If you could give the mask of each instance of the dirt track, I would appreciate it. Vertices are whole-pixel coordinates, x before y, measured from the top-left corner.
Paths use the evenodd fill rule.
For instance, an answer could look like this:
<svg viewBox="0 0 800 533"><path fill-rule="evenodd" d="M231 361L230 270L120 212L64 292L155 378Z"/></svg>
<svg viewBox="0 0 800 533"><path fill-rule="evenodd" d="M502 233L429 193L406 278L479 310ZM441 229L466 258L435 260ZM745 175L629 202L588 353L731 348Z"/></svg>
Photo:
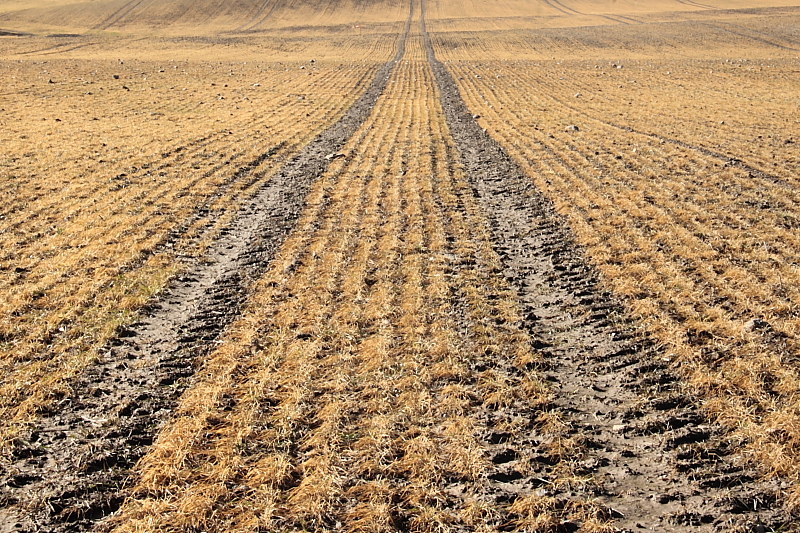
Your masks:
<svg viewBox="0 0 800 533"><path fill-rule="evenodd" d="M616 527L634 531L641 528L680 531L690 528L718 531L757 530L758 526L777 529L792 519L778 509L772 509L782 488L773 482L758 483L759 474L737 465L742 459L730 455L724 429L708 423L691 392L682 387L670 364L672 359L626 321L624 308L599 286L597 275L587 264L565 221L496 142L482 130L458 93L458 89L446 67L436 59L426 32L427 57L434 70L447 120L479 199L491 221L498 251L506 268L502 274L517 290L532 342L544 355L548 365L544 371L555 390L554 407L564 415L563 436L580 442L578 456L569 458L577 475L591 481L552 495L563 502L576 498L596 499L607 507ZM535 440L510 447L521 456L537 449ZM556 466L545 463L535 477L547 479ZM536 480L519 479L519 485L536 484ZM506 442L497 449L509 448Z"/></svg>
<svg viewBox="0 0 800 533"><path fill-rule="evenodd" d="M140 321L127 327L106 349L102 359L78 381L71 384L72 394L38 419L25 438L18 439L11 467L0 476L0 531L85 531L120 507L132 468L150 446L199 364L221 332L238 315L252 283L265 271L274 253L292 229L302 209L309 187L326 169L334 154L366 119L385 86L395 62L403 55L410 18L399 38L396 56L378 70L372 83L345 115L321 134L276 173L201 261L192 261L158 300L150 305ZM241 168L245 173L258 166L256 161Z"/></svg>
<svg viewBox="0 0 800 533"><path fill-rule="evenodd" d="M446 487L455 502L467 492L500 509L530 493L547 497L562 520L552 528L570 532L583 525L569 513L573 502L596 501L598 516L625 530L767 531L790 521L776 503L781 487L758 481L758 473L737 466L738 458L729 454L724 431L707 423L697 403L679 384L667 356L626 322L624 309L599 287L598 280L574 244L566 224L497 143L482 131L462 100L447 68L435 58L422 18L421 28L428 62L434 74L446 120L458 150L449 165L462 165L490 224L506 281L515 288L532 346L546 357L542 372L552 384L555 397L550 409L560 413L561 426L546 437L533 429L539 421L529 419L530 432L512 436L494 431L483 436L493 466L472 486L459 483ZM394 58L379 70L372 84L345 116L306 148L275 176L210 252L208 262L193 264L139 323L131 325L109 346L104 358L72 386L75 394L63 400L56 411L44 414L26 440L18 442L13 467L1 478L3 503L0 531L86 531L122 505L132 466L146 452L196 368L226 325L237 317L253 280L260 276L298 218L310 186L325 170L330 158L369 116L396 62L402 58L411 17ZM503 510L489 526L503 531L514 517ZM491 413L478 409L473 415L508 419L532 413ZM553 441L571 441L570 455L553 454ZM570 483L556 482L567 469L577 476ZM514 370L500 366L496 370L513 378ZM535 466L522 474L522 464Z"/></svg>

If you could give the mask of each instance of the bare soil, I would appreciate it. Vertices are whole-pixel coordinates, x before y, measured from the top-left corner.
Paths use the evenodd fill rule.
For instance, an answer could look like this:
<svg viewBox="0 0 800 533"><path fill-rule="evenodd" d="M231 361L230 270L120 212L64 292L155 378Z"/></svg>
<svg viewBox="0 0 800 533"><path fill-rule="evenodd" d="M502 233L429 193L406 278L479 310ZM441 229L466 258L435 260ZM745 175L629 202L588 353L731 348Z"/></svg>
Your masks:
<svg viewBox="0 0 800 533"><path fill-rule="evenodd" d="M512 498L537 486L567 507L570 500L593 500L604 505L615 526L623 531L655 530L668 531L779 531L793 521L779 503L787 484L768 480L735 453L735 443L727 441L725 429L708 421L697 399L681 384L679 370L673 367L670 356L637 331L634 323L626 319L625 308L604 290L564 220L498 144L480 126L462 100L452 76L434 54L422 20L427 57L432 66L446 118L474 191L492 225L497 251L503 257L505 278L517 290L532 342L548 361L544 374L555 390L553 407L563 415L563 436L581 443L578 457L554 457L535 435L513 443L491 434L506 470L497 480L495 497ZM574 472L587 481L558 491L547 490L561 461L571 461ZM522 476L513 465L529 461L541 465L533 475ZM581 524L562 524L565 531L577 529Z"/></svg>

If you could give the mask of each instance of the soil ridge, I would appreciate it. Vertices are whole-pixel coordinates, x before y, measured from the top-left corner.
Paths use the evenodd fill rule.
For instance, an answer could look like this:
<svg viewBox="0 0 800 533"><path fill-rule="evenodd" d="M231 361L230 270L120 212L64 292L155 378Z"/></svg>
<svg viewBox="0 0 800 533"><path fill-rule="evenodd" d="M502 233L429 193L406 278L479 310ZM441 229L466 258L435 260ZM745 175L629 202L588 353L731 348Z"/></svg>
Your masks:
<svg viewBox="0 0 800 533"><path fill-rule="evenodd" d="M547 360L543 373L554 389L554 408L561 418L561 437L578 444L576 456L545 460L531 479L518 479L516 485L542 486L542 478L551 481L557 476L558 463L566 460L580 481L538 490L566 509L574 501L592 501L603 506L605 515L621 531L652 529L663 531L776 531L792 520L780 504L787 485L764 478L737 455L734 443L727 442L725 429L708 421L698 400L683 386L668 354L639 331L627 317L624 306L601 288L600 280L577 245L565 219L500 146L481 128L461 97L458 88L447 68L437 60L425 27L425 0L421 0L421 28L428 61L431 65L445 117L473 190L489 221L505 269L503 274L516 292L533 345ZM573 531L582 524L562 522L559 531Z"/></svg>
<svg viewBox="0 0 800 533"><path fill-rule="evenodd" d="M160 429L170 420L172 411L193 374L222 332L240 313L249 293L249 287L267 268L276 251L294 227L302 211L308 191L340 149L370 115L379 96L383 93L396 62L403 56L413 14L413 7L397 42L395 56L378 69L370 85L338 121L325 130L269 178L265 184L200 260L188 260L183 272L143 311L139 321L126 327L102 351L98 361L71 384L72 392L42 414L16 442L0 473L0 532L81 532L90 530L122 506L135 462L145 454Z"/></svg>

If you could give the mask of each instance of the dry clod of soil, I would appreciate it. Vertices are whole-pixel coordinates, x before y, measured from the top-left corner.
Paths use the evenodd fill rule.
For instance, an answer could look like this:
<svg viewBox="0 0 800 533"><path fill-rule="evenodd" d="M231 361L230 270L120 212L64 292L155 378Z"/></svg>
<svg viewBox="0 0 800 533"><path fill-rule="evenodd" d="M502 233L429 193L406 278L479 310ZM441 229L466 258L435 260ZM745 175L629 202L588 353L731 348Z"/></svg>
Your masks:
<svg viewBox="0 0 800 533"><path fill-rule="evenodd" d="M755 318L750 320L745 323L742 329L745 332L751 332L759 330L765 330L771 328L770 324L766 321L759 318Z"/></svg>

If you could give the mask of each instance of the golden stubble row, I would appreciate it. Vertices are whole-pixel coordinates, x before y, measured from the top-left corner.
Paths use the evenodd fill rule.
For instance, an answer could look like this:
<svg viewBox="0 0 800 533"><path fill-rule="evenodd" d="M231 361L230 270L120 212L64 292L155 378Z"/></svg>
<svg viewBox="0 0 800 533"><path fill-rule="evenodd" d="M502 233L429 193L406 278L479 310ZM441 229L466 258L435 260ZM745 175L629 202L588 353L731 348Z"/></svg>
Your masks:
<svg viewBox="0 0 800 533"><path fill-rule="evenodd" d="M520 78L519 83L541 86L554 101L555 110L563 106L572 111L572 120L580 120L581 115L653 136L677 140L732 159L737 159L797 186L800 158L796 145L800 121L795 78L799 60L792 58L750 59L735 56L711 60L567 61L543 64L541 68L522 68L524 79ZM503 67L497 63L491 78L503 85Z"/></svg>
<svg viewBox="0 0 800 533"><path fill-rule="evenodd" d="M14 74L15 84L0 100L6 111L3 120L4 151L0 165L2 180L0 219L0 295L0 366L4 376L0 385L0 408L4 419L0 442L6 442L41 408L67 391L66 380L91 362L104 342L180 269L181 256L198 256L239 207L279 165L344 112L370 80L376 65L305 65L305 69L280 65L198 65L124 64L63 61L44 64L4 63L3 68ZM102 94L84 95L109 81L130 87ZM83 98L94 98L87 117Z"/></svg>
<svg viewBox="0 0 800 533"><path fill-rule="evenodd" d="M583 94L610 93L589 101L577 94L586 78L584 63L572 69L558 64L504 63L471 64L454 62L449 65L471 110L481 116L480 123L498 140L564 214L608 286L625 299L631 311L683 369L689 385L700 394L709 413L736 430L735 437L745 443L746 454L761 461L771 471L796 479L800 471L800 394L796 359L800 321L800 273L797 261L800 194L790 161L774 167L760 151L753 153L733 134L714 140L694 137L698 127L679 125L703 120L703 115L676 113L670 134L659 130L667 104L654 105L652 126L642 108L614 98L620 76L589 75L594 84ZM787 116L758 119L749 108L724 108L711 90L704 94L697 83L696 99L671 102L678 107L710 106L712 115L724 113L734 123L781 121ZM660 140L661 134L692 146L721 141L732 157L773 176L761 175L694 148ZM749 84L740 84L736 90L757 99L763 90L754 77ZM786 113L777 96L770 101ZM657 135L642 135L634 131L652 131Z"/></svg>
<svg viewBox="0 0 800 533"><path fill-rule="evenodd" d="M247 64L283 63L298 66L311 60L335 63L378 62L389 60L395 53L408 11L406 5L401 19L390 23L364 24L353 21L353 25L330 27L316 27L310 26L250 32L245 28L235 36L211 37L203 34L203 27L189 30L190 35L170 37L159 35L116 34L86 35L79 37L56 37L40 35L14 39L0 39L0 57L9 60L48 62L65 59L73 61L108 61L110 57L115 61L133 62L194 63Z"/></svg>
<svg viewBox="0 0 800 533"><path fill-rule="evenodd" d="M175 417L140 464L139 480L116 522L117 531L172 531L196 528L208 531L321 530L336 527L351 531L438 531L465 526L483 530L492 506L469 496L470 484L480 485L488 461L480 435L487 430L482 411L512 412L497 430L522 431L537 416L548 395L529 367L537 359L520 329L516 303L498 273L501 265L490 244L489 235L454 159L454 148L445 127L427 63L402 60L371 116L343 150L347 158L337 160L312 190L300 222L257 287L244 313L206 363L182 400ZM464 481L468 495L456 502L443 490L445 478ZM474 363L489 358L496 364L476 371ZM497 370L505 365L517 368L513 373Z"/></svg>

